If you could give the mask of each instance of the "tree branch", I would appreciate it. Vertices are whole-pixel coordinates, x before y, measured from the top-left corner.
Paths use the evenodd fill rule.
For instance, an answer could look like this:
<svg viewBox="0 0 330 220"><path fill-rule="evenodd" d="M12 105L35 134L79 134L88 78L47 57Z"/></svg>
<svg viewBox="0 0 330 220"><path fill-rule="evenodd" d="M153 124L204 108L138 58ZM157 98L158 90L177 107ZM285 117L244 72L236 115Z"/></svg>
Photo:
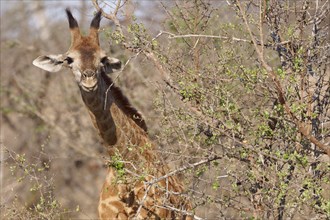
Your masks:
<svg viewBox="0 0 330 220"><path fill-rule="evenodd" d="M208 158L200 161L193 164L189 164L173 171L166 174L166 175L156 178L151 181L148 181L147 185L152 185L163 180L169 178L167 177L173 176L184 171L188 169L191 169L207 163L212 162L212 161L221 159L222 157L215 155L213 156Z"/></svg>
<svg viewBox="0 0 330 220"><path fill-rule="evenodd" d="M202 38L210 38L226 40L230 41L243 42L253 44L253 41L251 40L234 37L221 36L217 35L209 35L197 34L193 34L177 35L170 32L164 31L160 31L161 36L163 34L169 35L168 39L185 38L197 37ZM261 40L257 40L256 42L258 45L262 45L266 47L269 47L273 45L268 44L264 44ZM282 42L277 43L281 45L289 44L291 42L289 41L284 41Z"/></svg>

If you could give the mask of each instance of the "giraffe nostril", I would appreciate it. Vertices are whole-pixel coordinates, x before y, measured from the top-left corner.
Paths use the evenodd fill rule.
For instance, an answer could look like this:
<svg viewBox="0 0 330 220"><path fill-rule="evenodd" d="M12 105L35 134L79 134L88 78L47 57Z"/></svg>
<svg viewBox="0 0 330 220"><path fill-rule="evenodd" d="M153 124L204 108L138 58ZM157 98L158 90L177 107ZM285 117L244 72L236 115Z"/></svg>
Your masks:
<svg viewBox="0 0 330 220"><path fill-rule="evenodd" d="M95 75L95 71L88 69L84 71L83 74L84 77L93 77Z"/></svg>

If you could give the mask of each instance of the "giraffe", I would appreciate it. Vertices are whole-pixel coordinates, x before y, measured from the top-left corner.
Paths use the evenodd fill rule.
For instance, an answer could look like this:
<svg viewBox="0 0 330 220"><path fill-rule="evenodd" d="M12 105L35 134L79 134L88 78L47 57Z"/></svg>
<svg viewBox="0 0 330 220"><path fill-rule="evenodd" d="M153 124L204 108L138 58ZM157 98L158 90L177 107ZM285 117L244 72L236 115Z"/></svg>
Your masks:
<svg viewBox="0 0 330 220"><path fill-rule="evenodd" d="M76 80L84 103L87 108L91 119L109 155L109 163L107 175L100 194L98 210L100 220L101 219L193 219L191 204L185 197L183 185L176 176L169 176L158 181L156 179L165 175L170 171L169 167L155 151L155 144L149 139L146 124L140 113L132 106L119 87L115 86L111 78L107 75L121 69L121 63L118 59L106 56L105 52L100 47L98 34L101 17L101 11L97 12L91 22L88 36L81 35L78 24L70 10L66 9L71 35L71 46L65 54L40 56L33 61L33 65L50 72L58 72L64 67L70 69Z"/></svg>

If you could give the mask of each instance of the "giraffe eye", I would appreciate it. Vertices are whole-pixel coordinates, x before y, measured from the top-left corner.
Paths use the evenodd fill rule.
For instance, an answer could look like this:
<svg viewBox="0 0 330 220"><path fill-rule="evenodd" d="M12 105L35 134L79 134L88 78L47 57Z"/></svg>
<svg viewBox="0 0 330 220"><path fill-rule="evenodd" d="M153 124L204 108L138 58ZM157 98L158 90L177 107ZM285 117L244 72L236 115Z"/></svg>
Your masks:
<svg viewBox="0 0 330 220"><path fill-rule="evenodd" d="M68 57L64 60L69 64L73 63L73 59L74 58Z"/></svg>
<svg viewBox="0 0 330 220"><path fill-rule="evenodd" d="M102 57L100 62L105 65L107 63L108 59L107 57L103 57L103 59Z"/></svg>

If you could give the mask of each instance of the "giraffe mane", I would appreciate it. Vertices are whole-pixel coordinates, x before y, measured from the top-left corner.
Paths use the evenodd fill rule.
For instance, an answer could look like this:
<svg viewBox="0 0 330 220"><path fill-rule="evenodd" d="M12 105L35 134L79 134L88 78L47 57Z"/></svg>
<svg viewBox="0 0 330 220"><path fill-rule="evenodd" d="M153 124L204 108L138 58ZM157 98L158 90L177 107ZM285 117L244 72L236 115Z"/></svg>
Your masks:
<svg viewBox="0 0 330 220"><path fill-rule="evenodd" d="M114 85L112 80L111 78L107 76L105 72L101 71L101 76L106 83L107 87L108 86L112 85L111 90L111 94L113 95L115 102L120 109L128 116L140 127L146 132L147 132L147 126L144 119L142 115L137 109L132 106L128 99L123 93L120 88Z"/></svg>

